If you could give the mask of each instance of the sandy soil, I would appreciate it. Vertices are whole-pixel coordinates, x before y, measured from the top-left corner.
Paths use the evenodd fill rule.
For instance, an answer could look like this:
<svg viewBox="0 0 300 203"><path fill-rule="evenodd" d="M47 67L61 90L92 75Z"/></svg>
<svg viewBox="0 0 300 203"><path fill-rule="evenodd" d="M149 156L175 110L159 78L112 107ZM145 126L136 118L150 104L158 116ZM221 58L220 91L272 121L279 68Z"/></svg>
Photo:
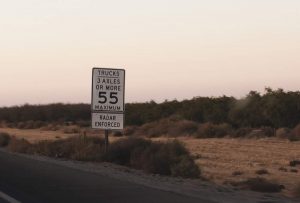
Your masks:
<svg viewBox="0 0 300 203"><path fill-rule="evenodd" d="M300 183L300 166L294 167L289 166L290 161L300 159L300 142L291 142L284 140L272 138L258 139L233 139L229 138L215 139L199 139L184 137L180 137L179 140L183 142L190 151L196 158L196 162L202 170L202 175L212 182L220 186L230 182L241 181L251 177L263 177L269 180L275 181L285 186L285 188L282 193L286 196L292 196L292 193L296 186L296 185ZM66 134L62 131L25 130L12 129L6 128L0 128L0 132L6 132L17 137L24 138L32 142L36 142L42 140L53 140L65 138L76 135L74 134ZM266 169L270 174L260 175L256 174L255 172L261 169ZM88 130L87 135L97 135L101 136L101 132L89 131ZM154 141L165 141L170 140L170 138L155 138ZM120 138L110 136L111 142ZM233 173L237 171L243 173L240 175L233 175ZM295 169L299 172L291 172L291 169ZM279 170L279 168L283 168L283 170Z"/></svg>

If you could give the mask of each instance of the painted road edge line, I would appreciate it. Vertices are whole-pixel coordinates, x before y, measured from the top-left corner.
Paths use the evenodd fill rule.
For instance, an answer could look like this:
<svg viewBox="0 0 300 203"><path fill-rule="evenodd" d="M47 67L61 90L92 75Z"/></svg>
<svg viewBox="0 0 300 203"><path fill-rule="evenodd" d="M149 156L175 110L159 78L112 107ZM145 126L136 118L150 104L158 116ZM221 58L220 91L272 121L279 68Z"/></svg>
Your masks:
<svg viewBox="0 0 300 203"><path fill-rule="evenodd" d="M9 202L10 203L21 203L21 202L15 199L4 193L0 191L0 198L1 198Z"/></svg>

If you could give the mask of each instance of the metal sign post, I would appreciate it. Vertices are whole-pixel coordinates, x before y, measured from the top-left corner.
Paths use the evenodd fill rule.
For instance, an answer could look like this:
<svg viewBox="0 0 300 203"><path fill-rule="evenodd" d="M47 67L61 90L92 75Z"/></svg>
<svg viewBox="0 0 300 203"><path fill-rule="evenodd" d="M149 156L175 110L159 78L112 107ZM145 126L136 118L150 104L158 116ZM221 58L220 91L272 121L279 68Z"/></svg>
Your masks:
<svg viewBox="0 0 300 203"><path fill-rule="evenodd" d="M105 154L108 150L109 144L108 134L109 136L109 131L107 130L105 130Z"/></svg>
<svg viewBox="0 0 300 203"><path fill-rule="evenodd" d="M105 153L107 150L109 145L109 141L108 136L110 130L122 130L124 127L124 118L125 104L124 100L125 92L125 69L97 68L93 68L92 73L92 100L91 104L92 116L92 128L97 129L103 129L105 132Z"/></svg>

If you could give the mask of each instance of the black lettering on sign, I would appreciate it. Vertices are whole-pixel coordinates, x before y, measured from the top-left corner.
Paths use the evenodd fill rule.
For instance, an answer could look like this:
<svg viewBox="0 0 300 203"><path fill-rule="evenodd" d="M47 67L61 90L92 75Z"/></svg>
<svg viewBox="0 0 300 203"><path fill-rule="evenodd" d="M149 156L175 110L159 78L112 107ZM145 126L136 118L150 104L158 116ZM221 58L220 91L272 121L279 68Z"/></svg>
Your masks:
<svg viewBox="0 0 300 203"><path fill-rule="evenodd" d="M97 127L110 127L117 128L121 126L122 125L118 122L96 122L93 124Z"/></svg>
<svg viewBox="0 0 300 203"><path fill-rule="evenodd" d="M99 115L99 119L102 120L116 120L116 116L115 115L111 115L108 114L104 115Z"/></svg>
<svg viewBox="0 0 300 203"><path fill-rule="evenodd" d="M120 85L121 83L120 79L116 78L104 78L101 77L97 78L97 83L99 83L107 85L107 84L110 85Z"/></svg>
<svg viewBox="0 0 300 203"><path fill-rule="evenodd" d="M118 77L120 76L120 75L118 70L98 70L98 74L101 76Z"/></svg>
<svg viewBox="0 0 300 203"><path fill-rule="evenodd" d="M106 91L121 91L121 86L117 86L107 85L105 87Z"/></svg>
<svg viewBox="0 0 300 203"><path fill-rule="evenodd" d="M107 92L99 92L98 98L99 97L98 103L103 104L107 102L109 98L109 102L111 104L117 104L118 102L117 92L111 92L109 93L109 97L108 99L107 96Z"/></svg>

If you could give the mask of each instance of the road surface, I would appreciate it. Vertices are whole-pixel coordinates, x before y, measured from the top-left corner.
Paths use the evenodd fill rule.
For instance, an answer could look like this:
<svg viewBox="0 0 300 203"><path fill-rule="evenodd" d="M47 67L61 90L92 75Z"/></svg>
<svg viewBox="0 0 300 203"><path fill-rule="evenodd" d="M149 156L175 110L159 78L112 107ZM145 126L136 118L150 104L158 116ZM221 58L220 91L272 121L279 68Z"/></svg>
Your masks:
<svg viewBox="0 0 300 203"><path fill-rule="evenodd" d="M22 203L57 203L61 202L66 203L91 203L95 202L100 203L174 203L214 203L208 200L185 196L178 194L151 188L134 183L123 181L108 177L99 174L91 173L46 162L32 159L18 155L0 151L0 193L4 194ZM0 203L14 202L6 200L0 195Z"/></svg>

